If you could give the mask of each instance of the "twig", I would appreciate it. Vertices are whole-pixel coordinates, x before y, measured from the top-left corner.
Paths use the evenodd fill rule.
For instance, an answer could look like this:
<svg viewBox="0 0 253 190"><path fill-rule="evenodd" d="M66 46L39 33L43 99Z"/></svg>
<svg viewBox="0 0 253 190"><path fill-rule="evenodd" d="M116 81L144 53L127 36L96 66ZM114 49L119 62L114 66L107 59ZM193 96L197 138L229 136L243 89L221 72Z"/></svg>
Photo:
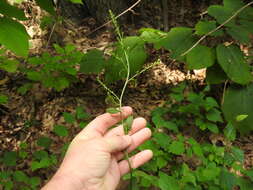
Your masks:
<svg viewBox="0 0 253 190"><path fill-rule="evenodd" d="M46 49L47 49L51 40L53 34L55 30L56 24L58 23L55 22L50 33L49 38L47 42Z"/></svg>
<svg viewBox="0 0 253 190"><path fill-rule="evenodd" d="M203 41L206 37L222 28L225 25L238 15L238 14L244 10L244 9L253 4L253 1L249 3L237 10L233 15L220 25L216 28L212 30L203 36L190 48L185 52L182 54L181 55L181 56L185 56L187 54L198 45L199 45L199 43Z"/></svg>
<svg viewBox="0 0 253 190"><path fill-rule="evenodd" d="M142 1L143 0L139 0L132 5L132 6L125 10L121 13L119 15L115 16L115 19L117 19L125 14L130 11ZM98 27L86 35L88 36L104 27L109 24L112 23L112 19L102 25Z"/></svg>
<svg viewBox="0 0 253 190"><path fill-rule="evenodd" d="M222 106L224 103L225 97L226 89L228 82L228 80L226 80L224 85L222 98L221 103Z"/></svg>

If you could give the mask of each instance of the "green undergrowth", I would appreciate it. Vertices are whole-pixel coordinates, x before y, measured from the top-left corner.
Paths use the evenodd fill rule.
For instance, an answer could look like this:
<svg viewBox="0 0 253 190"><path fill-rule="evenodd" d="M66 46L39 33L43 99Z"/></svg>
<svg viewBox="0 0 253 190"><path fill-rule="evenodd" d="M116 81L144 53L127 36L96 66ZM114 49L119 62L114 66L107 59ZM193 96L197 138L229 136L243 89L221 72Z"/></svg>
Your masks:
<svg viewBox="0 0 253 190"><path fill-rule="evenodd" d="M90 114L85 111L82 107L77 107L74 113L65 112L61 114L64 118L64 124L55 124L51 132L40 136L35 140L35 145L29 144L25 141L20 143L17 151L4 151L0 153L0 165L2 166L0 172L0 186L5 190L17 189L24 190L36 190L40 188L44 183L45 179L48 179L48 174L53 174L59 166L60 162L64 156L69 144L69 137L71 136L70 129L75 128L79 130L83 129L91 119ZM22 130L29 130L29 126L28 126ZM56 149L52 147L57 147Z"/></svg>
<svg viewBox="0 0 253 190"><path fill-rule="evenodd" d="M149 125L153 132L153 136L151 140L142 145L138 150L150 149L154 152L154 158L150 162L140 169L136 170L133 174L135 183L134 190L154 188L164 190L231 190L235 189L248 190L253 189L253 169L246 170L244 166L245 159L243 150L233 145L233 141L237 135L235 131L231 129L227 129L228 126L224 123L219 104L216 100L208 96L208 89L198 93L186 90L183 84L173 89L169 99L163 107L159 107L152 111L152 121ZM213 139L211 139L216 136L222 138ZM129 175L124 178L128 179Z"/></svg>
<svg viewBox="0 0 253 190"><path fill-rule="evenodd" d="M8 76L18 75L24 78L22 84L18 84L17 92L23 96L27 95L34 85L40 84L49 91L62 92L81 80L83 75L95 75L99 84L105 88L107 94L106 101L112 103L112 107L106 110L110 113L119 113L129 81L136 79L138 85L138 76L160 61L146 65L151 47L155 50L163 50L169 61L183 63L187 70L206 69L205 88L196 92L190 89L189 85L182 84L172 89L166 104L153 110L149 126L153 132L153 138L139 149L152 149L155 157L150 163L132 173L133 189L147 189L154 188L164 190L201 190L247 190L252 189L253 171L244 169L244 152L232 144L239 137L252 132L253 114L252 93L253 95L252 58L253 11L252 0L247 4L240 0L223 0L222 5L210 5L201 19L197 21L194 27L176 27L167 32L151 28L143 28L134 36L128 36L124 37L117 24L116 18L112 16L113 23L116 27L117 41L110 46L110 51L106 53L95 48L85 52L77 50L75 46L68 44L61 46L57 44L51 44L49 38L47 46L40 55L30 55L30 37L22 22L28 19L23 10L19 9L18 5L23 0L15 0L13 5L5 0L0 0L0 71L8 74ZM82 107L78 107L74 113L63 113L65 124L60 123L54 126L50 134L42 136L36 139L35 150L31 151L32 145L25 142L20 143L17 151L6 151L0 153L0 164L4 166L0 171L0 184L6 189L37 189L42 184L46 174L55 171L67 148L72 127L84 128L91 119ZM52 28L51 33L55 32L53 27L66 21L59 15L51 0L35 0L38 6L47 12L41 21L41 27L44 31ZM0 104L8 105L12 99L6 91L0 91ZM120 96L109 89L119 81L125 81ZM126 134L134 118L131 117L122 122ZM28 132L35 121L27 121L23 130ZM53 145L57 144L56 138L62 141L62 148L56 151ZM217 98L211 96L210 89L216 92ZM81 0L69 0L74 3L81 3ZM222 140L215 141L215 136ZM215 91L222 88L224 92ZM129 175L124 178L129 179Z"/></svg>

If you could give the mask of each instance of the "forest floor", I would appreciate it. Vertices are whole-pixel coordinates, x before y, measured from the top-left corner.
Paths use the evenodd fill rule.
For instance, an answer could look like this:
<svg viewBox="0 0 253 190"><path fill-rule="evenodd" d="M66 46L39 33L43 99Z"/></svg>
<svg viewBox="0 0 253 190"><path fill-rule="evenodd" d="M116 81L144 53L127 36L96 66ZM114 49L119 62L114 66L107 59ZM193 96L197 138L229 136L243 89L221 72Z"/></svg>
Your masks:
<svg viewBox="0 0 253 190"><path fill-rule="evenodd" d="M79 76L81 82L75 84L71 87L59 93L45 88L38 84L24 96L17 94L17 88L25 82L23 77L18 74L14 76L6 76L0 85L0 90L8 94L9 98L9 103L0 108L0 151L4 151L17 150L21 142L27 142L30 152L40 149L35 142L41 136L47 136L55 140L50 151L57 153L64 143L69 142L81 129L77 126L73 126L69 128L70 135L63 138L57 137L51 132L55 124L61 124L65 125L62 113L67 112L73 113L76 107L81 106L94 117L103 113L108 105L105 103L106 93L96 80L96 76ZM204 84L205 70L191 72L187 71L182 64L168 59L168 52L158 51L149 48L150 54L149 63L154 62L159 56L161 63L142 74L127 89L123 104L133 107L134 111L134 116L140 116L145 118L150 122L151 111L157 107L164 105L168 99L171 87L183 81L188 81L189 85L196 86L201 89ZM115 36L111 27L106 27L96 32L91 35L87 36L93 29L99 26L93 18L87 18L83 20L82 24L77 26L70 22L65 22L45 30L41 30L40 25L40 19L46 14L37 6L33 2L28 2L23 5L29 20L24 22L28 32L31 37L30 43L32 44L31 55L39 55L43 52L52 50L52 43L69 44L73 44L81 51L86 52L95 47L105 51L115 40ZM194 25L202 12L208 5L196 8L196 5L189 4L185 4L179 10L180 17L173 15L171 19L170 26L190 26ZM235 144L245 151L246 160L245 165L247 168L253 166L253 137L247 136L238 139ZM123 26L125 35L132 35L137 34L140 28L150 26L147 20L142 23L127 24ZM38 171L38 174L46 179L54 173L55 169ZM31 160L26 160L15 167L21 170L29 170L28 166ZM117 92L123 85L119 83L111 87Z"/></svg>

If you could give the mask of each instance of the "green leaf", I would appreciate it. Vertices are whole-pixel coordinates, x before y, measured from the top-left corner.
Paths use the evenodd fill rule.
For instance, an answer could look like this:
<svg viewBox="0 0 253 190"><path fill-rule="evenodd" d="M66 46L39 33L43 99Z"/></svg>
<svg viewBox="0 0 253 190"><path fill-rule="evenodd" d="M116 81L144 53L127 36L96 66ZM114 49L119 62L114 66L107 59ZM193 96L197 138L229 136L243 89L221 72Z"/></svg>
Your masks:
<svg viewBox="0 0 253 190"><path fill-rule="evenodd" d="M242 165L244 161L244 151L238 148L234 147L232 147L231 150L231 154L234 160L241 163Z"/></svg>
<svg viewBox="0 0 253 190"><path fill-rule="evenodd" d="M3 163L7 166L14 166L16 165L17 157L17 153L15 152L5 152L3 156Z"/></svg>
<svg viewBox="0 0 253 190"><path fill-rule="evenodd" d="M205 99L205 103L204 106L206 111L208 111L213 108L219 108L219 106L216 100L217 99L215 99L212 97L208 97Z"/></svg>
<svg viewBox="0 0 253 190"><path fill-rule="evenodd" d="M234 39L240 42L240 43L249 44L250 42L250 37L251 33L244 28L238 25L239 26L234 26L230 28L230 27L226 29L226 32Z"/></svg>
<svg viewBox="0 0 253 190"><path fill-rule="evenodd" d="M172 154L179 155L183 154L185 151L184 143L179 141L174 141L170 144L169 149L169 150Z"/></svg>
<svg viewBox="0 0 253 190"><path fill-rule="evenodd" d="M85 111L82 107L77 107L76 110L76 115L77 119L89 119L90 117L91 116L87 113Z"/></svg>
<svg viewBox="0 0 253 190"><path fill-rule="evenodd" d="M67 112L64 112L63 115L65 122L70 123L68 124L73 124L75 121L75 117L71 114Z"/></svg>
<svg viewBox="0 0 253 190"><path fill-rule="evenodd" d="M52 142L52 139L47 137L40 137L37 141L37 145L45 148L49 148Z"/></svg>
<svg viewBox="0 0 253 190"><path fill-rule="evenodd" d="M207 68L206 75L206 80L208 84L220 84L226 81L228 77L219 64L216 63L212 66Z"/></svg>
<svg viewBox="0 0 253 190"><path fill-rule="evenodd" d="M84 55L80 63L80 72L88 74L93 73L97 74L101 72L104 69L105 65L105 61L103 56L103 52L96 49L94 50L92 50L85 54Z"/></svg>
<svg viewBox="0 0 253 190"><path fill-rule="evenodd" d="M198 46L194 48L188 53L186 57L187 62L186 66L187 64L188 69L199 69L206 68L212 66L215 62L216 57L215 54L214 50L208 47L200 45L198 45Z"/></svg>
<svg viewBox="0 0 253 190"><path fill-rule="evenodd" d="M38 5L43 9L52 15L55 15L54 4L53 6L53 1L49 0L35 0L37 4Z"/></svg>
<svg viewBox="0 0 253 190"><path fill-rule="evenodd" d="M132 127L133 120L133 116L132 115L130 116L124 121L123 126L124 130L124 134L128 134Z"/></svg>
<svg viewBox="0 0 253 190"><path fill-rule="evenodd" d="M29 184L32 185L30 186L34 188L40 185L41 181L42 180L38 177L30 177L32 178L28 178L30 179L29 182Z"/></svg>
<svg viewBox="0 0 253 190"><path fill-rule="evenodd" d="M206 116L209 121L218 122L223 122L223 120L221 116L221 112L218 110L214 108L210 110L206 113Z"/></svg>
<svg viewBox="0 0 253 190"><path fill-rule="evenodd" d="M3 14L4 16L17 18L17 19L21 20L25 20L28 18L26 18L23 10L21 10L14 6L12 6L9 4L8 4L6 0L1 0L0 3L0 14Z"/></svg>
<svg viewBox="0 0 253 190"><path fill-rule="evenodd" d="M14 180L18 182L22 182L27 183L29 179L28 177L24 172L20 171L15 171L13 175Z"/></svg>
<svg viewBox="0 0 253 190"><path fill-rule="evenodd" d="M253 169L249 169L251 170L246 170L245 173L245 175L249 177L252 182L253 180Z"/></svg>
<svg viewBox="0 0 253 190"><path fill-rule="evenodd" d="M237 184L237 179L235 175L229 172L225 169L223 169L220 176L220 183L221 187L225 190L232 190L234 186L238 185Z"/></svg>
<svg viewBox="0 0 253 190"><path fill-rule="evenodd" d="M220 44L220 45L217 46L217 54L218 62L226 73L230 79L237 83L244 85L249 83L253 79L252 75L250 71L250 68L245 59L243 53L240 49L240 48L234 45L226 46Z"/></svg>
<svg viewBox="0 0 253 190"><path fill-rule="evenodd" d="M28 54L29 44L28 42L29 36L24 26L18 22L8 18L4 17L0 17L0 44L4 45L4 46L12 51L17 55L20 56L27 57Z"/></svg>
<svg viewBox="0 0 253 190"><path fill-rule="evenodd" d="M208 10L208 14L216 19L219 24L222 24L223 23L230 18L233 14L233 10L229 9L231 8L221 6L219 5L211 5L213 6L209 6ZM231 27L235 26L235 18L233 19L224 26L231 26Z"/></svg>
<svg viewBox="0 0 253 190"><path fill-rule="evenodd" d="M236 121L240 122L241 121L245 120L248 116L249 115L240 115L236 116Z"/></svg>
<svg viewBox="0 0 253 190"><path fill-rule="evenodd" d="M164 133L154 133L153 137L155 141L156 141L158 145L162 147L163 149L168 150L171 142L171 137Z"/></svg>
<svg viewBox="0 0 253 190"><path fill-rule="evenodd" d="M253 183L248 180L243 178L239 178L238 181L239 185L241 190L252 190L253 188Z"/></svg>
<svg viewBox="0 0 253 190"><path fill-rule="evenodd" d="M227 89L225 95L224 99L224 103L222 107L222 110L227 121L227 122L231 122L232 125L236 127L236 129L240 131L242 133L246 133L252 130L253 130L253 125L252 127L253 119L253 104L252 100L253 88L253 84L250 84L250 85L243 87L232 86ZM248 117L242 121L238 122L235 118L239 115L248 115Z"/></svg>
<svg viewBox="0 0 253 190"><path fill-rule="evenodd" d="M216 124L215 124L208 122L206 123L205 124L207 129L208 129L212 132L217 134L218 132L219 134L219 129Z"/></svg>
<svg viewBox="0 0 253 190"><path fill-rule="evenodd" d="M130 36L132 37L127 37L122 40L122 43L118 43L116 49L113 53L113 56L106 62L105 79L106 83L112 83L118 80L123 79L126 77L127 73L127 65L126 54L127 56L129 61L130 71L130 76L132 76L138 72L139 71L140 71L145 62L147 58L147 54L144 47L144 43L145 43L140 37L136 36ZM123 44L123 48L122 46L121 44Z"/></svg>
<svg viewBox="0 0 253 190"><path fill-rule="evenodd" d="M29 71L25 74L27 74L27 78L33 81L39 81L43 80L43 77L41 73L37 71Z"/></svg>
<svg viewBox="0 0 253 190"><path fill-rule="evenodd" d="M119 108L107 108L106 110L106 114L107 113L113 114L120 113L120 112Z"/></svg>
<svg viewBox="0 0 253 190"><path fill-rule="evenodd" d="M145 42L154 44L156 47L156 43L160 41L164 36L166 36L167 33L163 32L162 31L151 28L144 28L140 29L141 36L140 34L140 36Z"/></svg>
<svg viewBox="0 0 253 190"><path fill-rule="evenodd" d="M196 30L195 34L200 35L204 35L210 32L215 29L216 29L217 25L215 21L199 21L195 26L195 30ZM210 36L220 36L224 34L222 30L218 30L218 31L211 33Z"/></svg>
<svg viewBox="0 0 253 190"><path fill-rule="evenodd" d="M55 125L53 131L55 134L61 137L65 137L68 136L68 131L66 127L61 125Z"/></svg>
<svg viewBox="0 0 253 190"><path fill-rule="evenodd" d="M233 141L236 139L236 130L234 126L229 122L224 130L224 134L227 139Z"/></svg>
<svg viewBox="0 0 253 190"><path fill-rule="evenodd" d="M0 93L0 104L4 104L8 103L8 97L4 95L1 95Z"/></svg>
<svg viewBox="0 0 253 190"><path fill-rule="evenodd" d="M194 45L195 41L196 41L194 37L193 39L193 32L191 28L181 27L175 27L177 28L172 28L165 38L161 39L159 43L158 44L166 49L171 51L171 57L174 59L182 60L184 58L180 56Z"/></svg>
<svg viewBox="0 0 253 190"><path fill-rule="evenodd" d="M80 4L83 4L82 0L69 0L73 3Z"/></svg>
<svg viewBox="0 0 253 190"><path fill-rule="evenodd" d="M16 72L19 64L19 61L17 60L11 59L7 59L2 62L4 63L0 63L0 69L2 69L8 72L9 72L13 73Z"/></svg>
<svg viewBox="0 0 253 190"><path fill-rule="evenodd" d="M169 176L165 173L163 172L159 172L159 178L158 182L159 186L161 189L162 190L180 190L180 186L179 185L178 180L171 176Z"/></svg>

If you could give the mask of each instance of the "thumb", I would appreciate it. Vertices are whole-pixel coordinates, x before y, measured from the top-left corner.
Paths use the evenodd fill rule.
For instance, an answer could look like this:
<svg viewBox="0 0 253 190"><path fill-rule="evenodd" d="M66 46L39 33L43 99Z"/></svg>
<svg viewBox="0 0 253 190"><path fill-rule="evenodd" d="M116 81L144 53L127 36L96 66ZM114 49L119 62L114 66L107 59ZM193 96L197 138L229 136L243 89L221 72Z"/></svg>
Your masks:
<svg viewBox="0 0 253 190"><path fill-rule="evenodd" d="M128 135L124 136L118 136L108 137L104 138L105 141L108 146L107 148L108 148L110 153L121 151L125 149L129 146L130 146L132 142L132 138Z"/></svg>

